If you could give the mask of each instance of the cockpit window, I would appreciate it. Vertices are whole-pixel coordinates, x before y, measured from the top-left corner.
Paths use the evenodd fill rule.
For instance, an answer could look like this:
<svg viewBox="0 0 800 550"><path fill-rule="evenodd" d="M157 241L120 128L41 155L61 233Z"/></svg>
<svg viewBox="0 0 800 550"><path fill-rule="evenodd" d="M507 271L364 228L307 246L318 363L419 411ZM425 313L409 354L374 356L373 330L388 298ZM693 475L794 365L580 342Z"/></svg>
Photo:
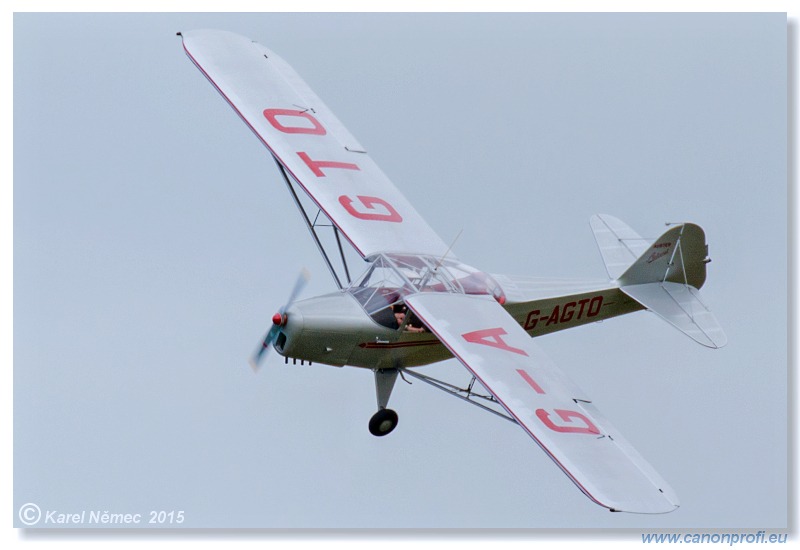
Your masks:
<svg viewBox="0 0 800 550"><path fill-rule="evenodd" d="M491 295L503 304L504 300L503 291L491 276L452 259L443 259L430 256L389 254L379 254L374 257L366 271L350 285L347 291L353 295L377 323L389 327L397 327L395 312L400 307L404 308L403 299L406 295L421 292L437 292L484 295Z"/></svg>
<svg viewBox="0 0 800 550"><path fill-rule="evenodd" d="M395 303L403 296L415 291L411 283L402 276L397 269L381 255L376 260L372 262L365 273L351 284L348 290L362 305L370 314L378 310Z"/></svg>

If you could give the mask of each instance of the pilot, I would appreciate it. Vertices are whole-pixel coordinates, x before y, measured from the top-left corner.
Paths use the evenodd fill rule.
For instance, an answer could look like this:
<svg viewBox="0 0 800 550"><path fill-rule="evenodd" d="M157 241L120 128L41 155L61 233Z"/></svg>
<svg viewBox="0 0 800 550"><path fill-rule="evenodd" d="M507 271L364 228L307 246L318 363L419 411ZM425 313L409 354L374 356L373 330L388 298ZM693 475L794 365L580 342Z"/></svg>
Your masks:
<svg viewBox="0 0 800 550"><path fill-rule="evenodd" d="M402 326L405 321L407 313L407 306L400 304L395 304L392 308L398 328ZM425 329L412 314L409 314L409 320L406 324L404 330L408 332L420 333L425 331Z"/></svg>

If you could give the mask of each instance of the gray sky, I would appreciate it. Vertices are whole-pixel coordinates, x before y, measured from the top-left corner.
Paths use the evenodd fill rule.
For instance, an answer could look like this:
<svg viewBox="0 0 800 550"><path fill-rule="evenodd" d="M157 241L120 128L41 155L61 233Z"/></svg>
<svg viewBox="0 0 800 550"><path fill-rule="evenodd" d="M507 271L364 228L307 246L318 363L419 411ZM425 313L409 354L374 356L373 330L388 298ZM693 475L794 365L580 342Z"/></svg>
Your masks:
<svg viewBox="0 0 800 550"><path fill-rule="evenodd" d="M31 501L46 510L132 512L185 510L185 527L782 528L787 522L787 350L786 27L783 15L523 15L17 14L14 19L14 510ZM674 488L683 506L662 517L609 513L587 500L520 429L418 383L397 385L390 404L401 416L396 432L376 439L366 429L376 403L371 372L352 368L286 366L275 353L258 376L245 362L304 265L314 273L304 297L335 290L267 152L185 56L175 32L197 28L228 29L263 43L289 62L340 118L446 242L464 228L455 250L461 260L487 271L523 275L601 278L606 275L587 222L591 213L612 213L649 238L661 234L666 221L692 221L705 228L713 260L703 292L731 341L723 350L706 350L646 312L540 338L541 345ZM458 377L461 364L451 360L429 370Z"/></svg>

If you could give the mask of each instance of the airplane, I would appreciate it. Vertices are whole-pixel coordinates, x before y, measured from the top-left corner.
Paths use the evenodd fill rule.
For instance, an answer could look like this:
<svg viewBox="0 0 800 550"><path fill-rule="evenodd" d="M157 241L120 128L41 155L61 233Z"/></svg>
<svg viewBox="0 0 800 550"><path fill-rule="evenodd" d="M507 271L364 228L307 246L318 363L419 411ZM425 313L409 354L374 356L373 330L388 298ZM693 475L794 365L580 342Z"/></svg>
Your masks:
<svg viewBox="0 0 800 550"><path fill-rule="evenodd" d="M287 361L371 369L374 373L378 409L369 422L370 433L383 438L398 425L398 414L387 407L397 377L417 379L519 425L591 501L613 512L666 513L679 508L679 499L671 487L598 410L592 402L533 341L535 337L647 309L703 346L720 349L728 339L699 292L707 277L708 249L703 228L691 223L674 223L656 240L646 240L620 220L605 214L592 216L589 222L610 279L593 283L487 274L461 262L375 163L365 149L285 60L259 43L227 31L197 30L179 33L185 53L268 150L339 290L319 297L297 301L308 275L301 274L286 304L272 317L273 324L250 360L255 369L272 348ZM415 368L452 358L458 359L472 377L466 388L426 375ZM364 272L352 276L353 250Z"/></svg>

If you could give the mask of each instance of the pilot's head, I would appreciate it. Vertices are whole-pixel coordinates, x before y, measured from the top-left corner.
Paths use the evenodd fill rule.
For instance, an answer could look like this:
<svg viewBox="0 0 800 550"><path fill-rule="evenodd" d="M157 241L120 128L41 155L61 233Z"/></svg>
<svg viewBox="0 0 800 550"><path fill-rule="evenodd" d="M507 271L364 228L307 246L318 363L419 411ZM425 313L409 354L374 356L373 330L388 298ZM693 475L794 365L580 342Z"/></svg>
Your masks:
<svg viewBox="0 0 800 550"><path fill-rule="evenodd" d="M395 304L392 308L396 320L399 327L404 322L407 311L407 307L402 304Z"/></svg>

